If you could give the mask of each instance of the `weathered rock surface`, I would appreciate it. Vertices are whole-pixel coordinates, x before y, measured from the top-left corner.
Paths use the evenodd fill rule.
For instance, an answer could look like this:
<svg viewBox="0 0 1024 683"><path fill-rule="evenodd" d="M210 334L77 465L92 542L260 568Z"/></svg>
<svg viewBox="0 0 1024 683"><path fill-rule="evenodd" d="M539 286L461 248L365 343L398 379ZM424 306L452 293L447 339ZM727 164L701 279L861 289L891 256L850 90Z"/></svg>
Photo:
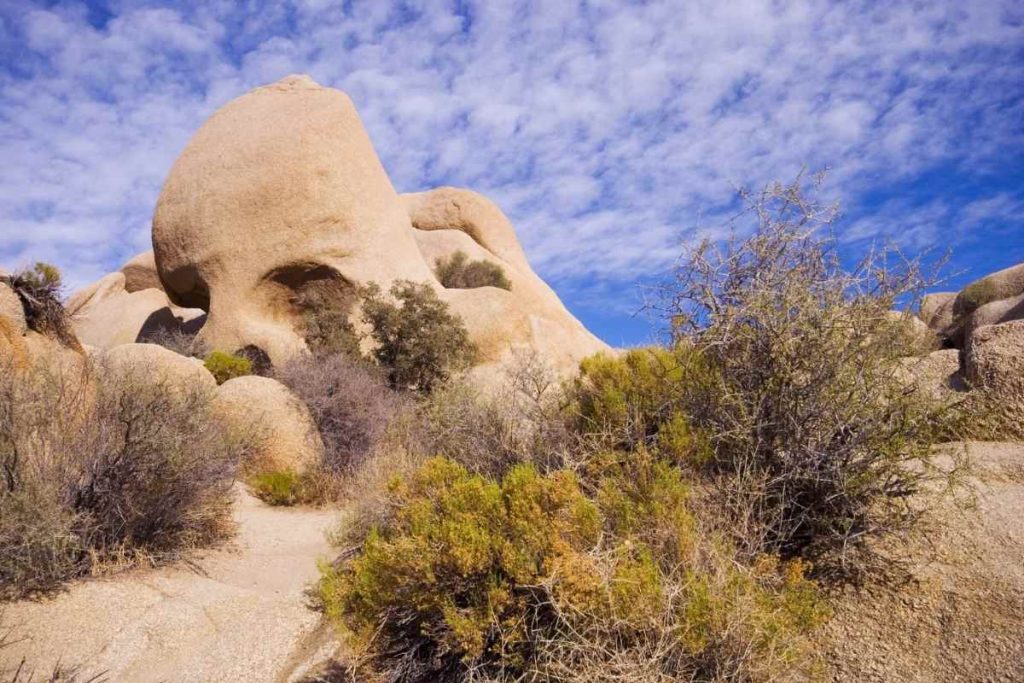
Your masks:
<svg viewBox="0 0 1024 683"><path fill-rule="evenodd" d="M185 357L156 344L132 343L117 346L102 352L96 357L95 362L102 366L104 380L118 377L129 378L139 381L164 385L170 389L177 387L185 389L201 389L213 392L217 386L212 374L196 359Z"/></svg>
<svg viewBox="0 0 1024 683"><path fill-rule="evenodd" d="M942 292L925 295L922 299L920 306L920 316L922 321L932 330L937 333L941 333L948 329L953 323L953 305L957 296L957 292Z"/></svg>
<svg viewBox="0 0 1024 683"><path fill-rule="evenodd" d="M977 507L972 509L949 504L937 509L929 519L933 532L914 540L899 553L913 560L905 581L871 582L859 589L852 589L835 599L834 616L820 637L833 681L867 683L931 683L935 681L970 683L1024 680L1024 454L1023 444L968 443L976 467Z"/></svg>
<svg viewBox="0 0 1024 683"><path fill-rule="evenodd" d="M320 86L307 77L292 76L242 96L221 108L201 127L172 168L159 199L152 227L156 269L170 299L179 306L200 307L210 313L199 338L212 348L233 349L255 344L277 363L304 350L295 301L306 287L328 285L340 295L374 281L386 291L395 280L421 281L434 287L466 321L473 339L484 349L484 365L496 366L517 347L535 347L557 369L573 368L579 359L605 347L563 307L551 290L531 271L509 221L491 201L471 191L451 188L400 196L394 190L348 97L343 92ZM466 245L503 266L513 283L512 291L474 290L444 291L432 272L433 259Z"/></svg>
<svg viewBox="0 0 1024 683"><path fill-rule="evenodd" d="M1024 319L1024 294L1016 296L997 300L980 306L969 315L964 323L964 338L967 344L975 331L985 326Z"/></svg>
<svg viewBox="0 0 1024 683"><path fill-rule="evenodd" d="M902 359L902 367L906 374L906 382L915 386L921 391L934 398L943 399L950 397L952 393L967 390L960 373L959 351L955 349L948 349L935 351L923 357L914 357Z"/></svg>
<svg viewBox="0 0 1024 683"><path fill-rule="evenodd" d="M996 272L986 276L968 285L958 294L953 307L953 313L956 319L964 318L980 307L991 302L1024 294L1024 262Z"/></svg>
<svg viewBox="0 0 1024 683"><path fill-rule="evenodd" d="M212 551L185 564L153 570L134 570L105 579L82 580L52 599L19 602L4 606L3 629L12 629L12 646L0 649L0 670L16 667L22 659L38 672L49 672L56 662L81 667L84 677L106 671L104 680L141 682L172 681L176 683L283 681L309 656L310 645L321 639L319 614L310 608L304 590L317 576L316 561L330 552L324 533L337 520L334 511L271 508L242 492L233 510L239 531L234 547Z"/></svg>
<svg viewBox="0 0 1024 683"><path fill-rule="evenodd" d="M163 291L163 287L158 274L153 251L151 250L139 254L132 258L119 270L125 277L125 290L130 293L148 289L157 289Z"/></svg>
<svg viewBox="0 0 1024 683"><path fill-rule="evenodd" d="M130 268L137 258L124 267L131 273L132 280L129 288L129 277L124 270L106 275L98 281L76 292L69 298L66 308L70 315L75 334L83 343L102 349L108 349L123 344L142 342L166 330L188 329L201 324L204 311L197 309L184 309L172 306L162 289L152 287L138 288L147 282L140 274L137 265Z"/></svg>
<svg viewBox="0 0 1024 683"><path fill-rule="evenodd" d="M260 467L279 471L288 470L301 472L318 462L323 447L307 408L287 387L273 379L257 376L244 376L229 380L218 387L212 406L215 419L219 419L245 432L258 434L262 447L255 457Z"/></svg>
<svg viewBox="0 0 1024 683"><path fill-rule="evenodd" d="M971 385L986 392L988 405L999 414L994 417L998 422L1012 428L1010 433L1024 433L1024 320L980 327L970 337L964 353L964 370L966 379Z"/></svg>

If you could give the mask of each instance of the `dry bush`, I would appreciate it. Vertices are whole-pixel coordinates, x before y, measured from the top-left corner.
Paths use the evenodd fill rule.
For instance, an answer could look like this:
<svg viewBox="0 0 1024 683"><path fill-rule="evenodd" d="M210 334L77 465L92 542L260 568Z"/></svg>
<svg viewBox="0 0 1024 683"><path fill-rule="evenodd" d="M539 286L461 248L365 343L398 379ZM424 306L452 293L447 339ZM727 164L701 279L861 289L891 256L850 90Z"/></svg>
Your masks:
<svg viewBox="0 0 1024 683"><path fill-rule="evenodd" d="M675 352L696 355L709 370L700 382L680 382L679 399L692 423L711 436L712 456L704 471L719 487L718 499L730 503L732 517L743 521L755 549L812 559L820 574L851 575L867 567L871 540L885 534L906 531L920 514L909 498L943 475L933 466L932 447L949 423L950 405L909 390L897 375L895 365L915 343L888 312L900 302L911 302L929 282L918 263L892 251L873 251L851 270L843 269L832 238L824 236L836 213L806 197L800 180L789 186L773 185L759 195L742 195L756 226L748 238L733 237L722 248L706 241L688 252L656 304L670 321Z"/></svg>
<svg viewBox="0 0 1024 683"><path fill-rule="evenodd" d="M209 418L210 392L201 388L167 385L150 368L142 367L124 375L96 368L93 378L38 367L31 373L4 373L0 380L0 591L7 598L51 589L68 579L100 570L105 564L171 558L181 549L213 542L230 532L230 506L236 469L250 446L245 435L231 433Z"/></svg>
<svg viewBox="0 0 1024 683"><path fill-rule="evenodd" d="M441 455L458 462L474 472L499 476L516 464L530 462L544 470L561 467L578 459L584 449L573 430L566 409L566 392L551 371L535 353L522 353L507 366L505 379L497 390L484 391L467 383L457 382L441 389L419 403L415 427L405 449L428 456Z"/></svg>
<svg viewBox="0 0 1024 683"><path fill-rule="evenodd" d="M54 266L38 261L33 268L16 273L10 278L11 287L21 302L29 329L54 339L67 347L81 351L81 346L72 329L69 319L61 301L62 280L59 270Z"/></svg>
<svg viewBox="0 0 1024 683"><path fill-rule="evenodd" d="M467 254L460 250L446 258L438 258L435 263L435 271L439 280L444 287L462 289L492 286L511 291L511 283L500 266L485 260L469 261Z"/></svg>
<svg viewBox="0 0 1024 683"><path fill-rule="evenodd" d="M299 357L277 369L275 377L289 388L305 403L320 434L324 447L324 470L340 474L351 472L373 454L384 437L393 418L403 407L405 399L389 388L377 369L344 353L318 357Z"/></svg>
<svg viewBox="0 0 1024 683"><path fill-rule="evenodd" d="M162 326L145 334L145 343L149 343L159 345L183 356L204 359L211 351L206 344L199 340L196 332L189 331L180 326Z"/></svg>

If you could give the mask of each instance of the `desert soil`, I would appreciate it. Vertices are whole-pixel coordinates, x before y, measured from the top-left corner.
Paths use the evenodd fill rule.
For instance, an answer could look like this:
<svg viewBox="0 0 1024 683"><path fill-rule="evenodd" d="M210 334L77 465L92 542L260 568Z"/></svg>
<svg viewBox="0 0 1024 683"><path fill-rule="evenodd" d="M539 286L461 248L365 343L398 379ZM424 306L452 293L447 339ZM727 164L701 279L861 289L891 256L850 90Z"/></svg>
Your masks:
<svg viewBox="0 0 1024 683"><path fill-rule="evenodd" d="M306 591L317 576L317 560L330 554L325 533L339 520L337 511L271 508L239 489L234 515L238 525L237 538L227 546L169 567L129 571L104 579L81 580L51 599L13 603L3 608L4 631L10 629L17 642L0 650L0 671L16 666L22 659L41 676L47 675L57 661L81 667L84 678L104 672L107 681L168 681L181 682L286 681L297 677L319 650L330 649L330 637L320 623L320 615L310 608Z"/></svg>

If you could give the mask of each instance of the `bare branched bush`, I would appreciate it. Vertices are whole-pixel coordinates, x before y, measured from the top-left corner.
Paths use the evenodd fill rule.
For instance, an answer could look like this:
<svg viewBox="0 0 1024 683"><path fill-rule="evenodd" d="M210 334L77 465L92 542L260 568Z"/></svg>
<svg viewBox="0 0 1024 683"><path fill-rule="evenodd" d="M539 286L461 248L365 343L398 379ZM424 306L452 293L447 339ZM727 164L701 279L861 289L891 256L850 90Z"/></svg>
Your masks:
<svg viewBox="0 0 1024 683"><path fill-rule="evenodd" d="M474 472L500 476L516 464L530 462L545 470L560 467L577 458L583 449L571 427L565 407L567 401L564 389L551 371L535 353L523 353L507 366L505 379L497 390L483 391L467 383L455 383L436 392L419 404L417 427L407 448L427 456L442 455L458 462Z"/></svg>
<svg viewBox="0 0 1024 683"><path fill-rule="evenodd" d="M129 373L113 372L98 366L88 375L38 367L28 373L4 373L0 380L0 519L0 592L5 598L51 589L65 580L117 563L171 558L181 549L213 542L229 532L231 491L238 463L248 452L247 436L230 432L208 417L211 392L202 388L166 384L152 368L140 367Z"/></svg>
<svg viewBox="0 0 1024 683"><path fill-rule="evenodd" d="M159 345L183 356L203 359L213 350L197 338L197 332L190 331L180 326L162 326L147 333L144 342Z"/></svg>
<svg viewBox="0 0 1024 683"><path fill-rule="evenodd" d="M324 446L324 470L340 474L350 472L373 454L387 432L390 422L403 407L406 400L388 387L380 372L376 368L342 353L325 356L297 358L279 368L274 376L304 401L318 430Z"/></svg>
<svg viewBox="0 0 1024 683"><path fill-rule="evenodd" d="M930 280L919 263L892 249L873 251L850 270L844 269L828 230L835 217L835 207L823 206L805 196L802 181L787 186L773 185L761 193L741 195L756 226L748 237L734 237L721 247L707 241L688 251L656 304L671 322L673 347L700 356L714 372L702 383L680 383L680 396L691 421L711 435L713 455L706 467L735 517L754 524L757 549L813 559L820 572L855 573L869 555L870 541L886 533L906 531L921 512L909 499L938 477L931 451L951 406L908 389L895 371L896 362L915 348L907 327L888 313L894 308L911 305Z"/></svg>

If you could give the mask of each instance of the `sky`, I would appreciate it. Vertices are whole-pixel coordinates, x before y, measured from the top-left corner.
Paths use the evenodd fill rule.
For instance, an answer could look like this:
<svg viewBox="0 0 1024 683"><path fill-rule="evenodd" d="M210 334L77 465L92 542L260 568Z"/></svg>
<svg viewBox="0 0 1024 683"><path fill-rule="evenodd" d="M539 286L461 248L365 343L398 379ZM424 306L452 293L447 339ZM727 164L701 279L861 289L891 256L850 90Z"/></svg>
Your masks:
<svg viewBox="0 0 1024 683"><path fill-rule="evenodd" d="M613 346L641 343L652 337L652 321L640 313L642 284L658 280L678 259L682 245L719 227L735 205L735 190L793 179L802 169L829 169L822 195L843 207L835 234L850 259L881 240L913 252L952 253L943 289L956 290L975 278L1024 261L1024 5L1015 0L845 1L678 0L639 2L546 0L372 1L36 2L0 0L0 264L10 270L42 259L59 265L72 288L93 281L150 246L150 221L161 183L192 134L215 109L251 88L300 72L351 95L396 189L407 193L447 184L471 188L492 198L512 220L533 266L584 323Z"/></svg>

